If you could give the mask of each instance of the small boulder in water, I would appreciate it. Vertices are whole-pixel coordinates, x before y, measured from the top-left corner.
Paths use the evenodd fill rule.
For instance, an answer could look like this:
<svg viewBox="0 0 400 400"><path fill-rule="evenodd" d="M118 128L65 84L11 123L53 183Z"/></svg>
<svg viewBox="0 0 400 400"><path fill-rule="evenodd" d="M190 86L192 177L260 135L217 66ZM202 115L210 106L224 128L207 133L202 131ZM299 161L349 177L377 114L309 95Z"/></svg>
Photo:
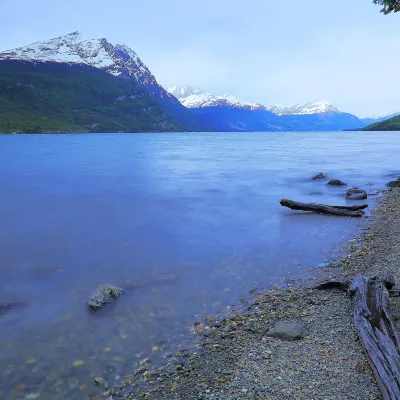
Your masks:
<svg viewBox="0 0 400 400"><path fill-rule="evenodd" d="M324 173L322 173L322 172L318 174L313 177L312 180L318 180L329 179L329 176Z"/></svg>
<svg viewBox="0 0 400 400"><path fill-rule="evenodd" d="M108 284L104 284L97 287L95 291L92 295L87 302L88 308L93 311L97 311L103 309L106 305L110 303L119 297L124 293L124 289L119 288Z"/></svg>
<svg viewBox="0 0 400 400"><path fill-rule="evenodd" d="M346 186L346 183L342 182L342 181L337 179L333 179L328 182L328 185L335 186Z"/></svg>
<svg viewBox="0 0 400 400"><path fill-rule="evenodd" d="M364 190L356 188L351 188L346 191L346 199L353 200L363 200L368 198L367 192Z"/></svg>

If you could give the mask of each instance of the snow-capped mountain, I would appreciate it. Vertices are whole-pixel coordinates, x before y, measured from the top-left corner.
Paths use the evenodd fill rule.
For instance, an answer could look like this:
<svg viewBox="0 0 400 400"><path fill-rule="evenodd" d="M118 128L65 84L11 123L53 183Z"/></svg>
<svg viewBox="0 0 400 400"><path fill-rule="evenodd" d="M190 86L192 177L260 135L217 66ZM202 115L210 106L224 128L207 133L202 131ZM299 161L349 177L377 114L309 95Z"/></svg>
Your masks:
<svg viewBox="0 0 400 400"><path fill-rule="evenodd" d="M263 109L262 105L244 101L235 96L226 94L220 95L216 95L209 93L207 93L199 89L188 86L174 86L166 90L173 95L179 100L181 104L188 108L202 108L224 106L235 108L251 109L252 110Z"/></svg>
<svg viewBox="0 0 400 400"><path fill-rule="evenodd" d="M208 119L219 123L220 130L267 131L294 131L339 130L347 128L359 128L365 125L355 116L340 111L333 105L324 99L304 104L298 104L291 106L265 105L244 101L232 95L216 95L188 86L175 86L167 90L179 100L181 104Z"/></svg>
<svg viewBox="0 0 400 400"><path fill-rule="evenodd" d="M102 70L115 76L134 79L133 80L142 85L156 98L166 99L176 104L176 99L163 89L157 82L154 76L133 50L127 46L118 44L114 45L104 38L96 39L87 38L79 32L74 32L66 35L45 41L37 42L27 46L6 51L0 53L0 60L21 60L31 62L52 62L74 64L85 64Z"/></svg>
<svg viewBox="0 0 400 400"><path fill-rule="evenodd" d="M174 86L166 90L172 94L187 108L199 108L225 106L236 108L242 108L254 110L267 110L278 116L293 115L307 115L316 114L339 113L341 112L333 105L324 99L304 104L298 104L290 106L269 105L265 105L244 101L232 95L216 95L188 86Z"/></svg>
<svg viewBox="0 0 400 400"><path fill-rule="evenodd" d="M305 115L318 114L337 113L341 112L333 105L326 100L322 99L317 101L303 104L298 104L290 106L285 106L269 105L265 106L266 109L272 112L277 115Z"/></svg>
<svg viewBox="0 0 400 400"><path fill-rule="evenodd" d="M372 116L365 117L365 119L371 119L375 120L386 119L396 116L400 114L399 112L395 113L382 113L376 114Z"/></svg>
<svg viewBox="0 0 400 400"><path fill-rule="evenodd" d="M166 90L178 99L184 99L192 95L200 95L205 93L202 90L185 85L186 86L174 86Z"/></svg>
<svg viewBox="0 0 400 400"><path fill-rule="evenodd" d="M400 113L398 112L396 113L391 113L387 114L383 113L381 114L377 114L373 116L364 118L362 120L366 125L373 124L375 123L384 121L397 116L400 115Z"/></svg>
<svg viewBox="0 0 400 400"><path fill-rule="evenodd" d="M152 80L152 75L133 50L126 46L118 45L114 46L105 39L91 39L84 37L80 32L75 32L59 37L47 41L37 42L27 46L7 51L0 53L0 60L8 59L21 60L33 62L37 61L46 62L56 62L74 64L84 64L105 70L113 75L118 76L125 74L130 76L133 75L138 79L144 79Z"/></svg>

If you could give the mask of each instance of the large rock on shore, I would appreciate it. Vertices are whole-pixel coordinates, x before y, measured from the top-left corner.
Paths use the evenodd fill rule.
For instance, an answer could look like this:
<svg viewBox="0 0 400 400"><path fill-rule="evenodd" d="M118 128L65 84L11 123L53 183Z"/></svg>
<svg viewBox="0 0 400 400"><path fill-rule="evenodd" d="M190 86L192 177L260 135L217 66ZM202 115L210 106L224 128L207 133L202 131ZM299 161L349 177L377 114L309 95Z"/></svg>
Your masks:
<svg viewBox="0 0 400 400"><path fill-rule="evenodd" d="M335 179L333 179L328 182L328 185L335 186L345 186L348 185L340 180L336 179Z"/></svg>
<svg viewBox="0 0 400 400"><path fill-rule="evenodd" d="M95 291L92 295L87 302L88 308L93 311L98 311L102 309L107 305L119 297L124 293L124 289L119 288L108 284L104 284L97 287Z"/></svg>
<svg viewBox="0 0 400 400"><path fill-rule="evenodd" d="M367 192L365 190L356 188L351 188L346 191L346 199L353 200L363 200L368 198Z"/></svg>
<svg viewBox="0 0 400 400"><path fill-rule="evenodd" d="M400 178L397 179L397 180L389 182L387 185L389 187L400 187Z"/></svg>
<svg viewBox="0 0 400 400"><path fill-rule="evenodd" d="M303 324L299 323L277 322L274 327L267 332L267 336L278 338L283 340L287 340L292 341L301 339L305 337L305 328Z"/></svg>

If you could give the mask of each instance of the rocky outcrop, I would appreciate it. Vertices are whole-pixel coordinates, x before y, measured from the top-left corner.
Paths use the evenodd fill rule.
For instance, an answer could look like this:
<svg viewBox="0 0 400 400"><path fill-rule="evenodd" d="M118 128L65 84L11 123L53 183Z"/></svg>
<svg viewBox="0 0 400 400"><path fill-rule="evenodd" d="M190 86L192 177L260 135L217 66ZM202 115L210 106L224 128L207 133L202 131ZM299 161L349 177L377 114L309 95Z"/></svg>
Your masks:
<svg viewBox="0 0 400 400"><path fill-rule="evenodd" d="M88 308L92 311L98 311L102 309L107 305L119 297L124 293L124 289L119 288L108 284L104 284L97 287L95 291L92 295L87 302Z"/></svg>
<svg viewBox="0 0 400 400"><path fill-rule="evenodd" d="M387 185L389 187L400 187L400 178L397 179L397 180L389 182Z"/></svg>

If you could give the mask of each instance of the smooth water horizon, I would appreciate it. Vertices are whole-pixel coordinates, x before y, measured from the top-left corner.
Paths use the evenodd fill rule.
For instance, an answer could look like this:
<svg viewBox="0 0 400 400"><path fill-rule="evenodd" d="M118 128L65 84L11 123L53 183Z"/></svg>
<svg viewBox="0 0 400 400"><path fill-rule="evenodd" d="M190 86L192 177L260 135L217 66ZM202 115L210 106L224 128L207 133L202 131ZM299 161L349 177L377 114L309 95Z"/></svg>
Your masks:
<svg viewBox="0 0 400 400"><path fill-rule="evenodd" d="M120 376L133 373L141 357L150 357L157 361L170 348L191 338L193 323L212 313L222 312L256 288L266 288L287 278L303 276L310 268L322 265L342 243L352 235L359 220L314 214L293 212L280 206L280 198L341 205L358 203L345 200L346 187L329 187L326 181L312 181L312 177L320 172L367 190L372 200L390 179L400 174L396 153L400 142L400 135L396 132L290 132L284 133L201 133L0 135L0 222L0 303L23 303L27 305L0 315L1 368L0 399L23 399L26 394L39 394L39 399L80 399L97 391L92 383L95 376L103 376L111 383ZM87 310L86 301L98 284L126 285L128 280L135 287L102 313L94 314Z"/></svg>

